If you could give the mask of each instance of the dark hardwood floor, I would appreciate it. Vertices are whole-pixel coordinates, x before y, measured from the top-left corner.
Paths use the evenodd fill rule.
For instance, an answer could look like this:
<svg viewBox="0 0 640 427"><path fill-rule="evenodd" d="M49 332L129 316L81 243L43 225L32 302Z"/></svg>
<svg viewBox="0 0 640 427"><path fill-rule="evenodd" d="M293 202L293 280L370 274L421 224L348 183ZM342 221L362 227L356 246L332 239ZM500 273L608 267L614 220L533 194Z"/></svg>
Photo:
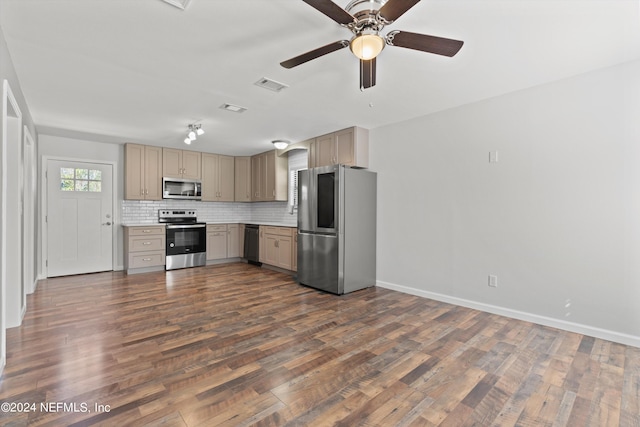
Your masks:
<svg viewBox="0 0 640 427"><path fill-rule="evenodd" d="M30 296L23 326L7 331L8 359L0 384L0 423L4 426L142 425L185 426L490 426L640 426L640 349L374 287L339 297L297 285L288 275L240 263L227 265L127 276L120 272L51 279L39 283L37 291Z"/></svg>

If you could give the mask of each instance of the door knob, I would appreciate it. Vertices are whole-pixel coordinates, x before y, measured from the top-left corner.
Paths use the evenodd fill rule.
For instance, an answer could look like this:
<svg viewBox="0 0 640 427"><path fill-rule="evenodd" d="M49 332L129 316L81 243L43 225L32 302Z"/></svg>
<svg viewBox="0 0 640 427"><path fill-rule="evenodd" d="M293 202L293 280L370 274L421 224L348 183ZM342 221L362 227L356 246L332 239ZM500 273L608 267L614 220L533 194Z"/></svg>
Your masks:
<svg viewBox="0 0 640 427"><path fill-rule="evenodd" d="M107 222L102 224L103 225L105 225L110 226L111 224L111 222Z"/></svg>

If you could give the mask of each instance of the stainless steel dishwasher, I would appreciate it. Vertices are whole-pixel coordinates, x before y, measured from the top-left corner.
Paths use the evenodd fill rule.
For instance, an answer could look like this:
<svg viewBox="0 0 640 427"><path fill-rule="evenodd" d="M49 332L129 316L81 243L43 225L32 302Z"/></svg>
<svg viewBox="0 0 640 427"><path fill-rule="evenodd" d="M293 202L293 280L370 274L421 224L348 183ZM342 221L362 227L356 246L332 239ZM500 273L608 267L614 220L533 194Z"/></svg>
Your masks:
<svg viewBox="0 0 640 427"><path fill-rule="evenodd" d="M260 266L263 264L259 260L259 226L254 224L245 224L244 245L244 258L251 264Z"/></svg>

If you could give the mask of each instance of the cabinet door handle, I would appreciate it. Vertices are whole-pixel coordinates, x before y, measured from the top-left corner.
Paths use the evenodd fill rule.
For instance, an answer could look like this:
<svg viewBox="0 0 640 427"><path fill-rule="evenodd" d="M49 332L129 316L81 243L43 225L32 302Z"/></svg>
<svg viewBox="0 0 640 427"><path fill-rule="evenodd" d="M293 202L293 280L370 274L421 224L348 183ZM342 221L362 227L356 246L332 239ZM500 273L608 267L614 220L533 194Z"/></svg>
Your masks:
<svg viewBox="0 0 640 427"><path fill-rule="evenodd" d="M144 192L145 190L141 188L140 191L140 195L143 196L144 194Z"/></svg>
<svg viewBox="0 0 640 427"><path fill-rule="evenodd" d="M151 245L151 242L143 242L143 245Z"/></svg>
<svg viewBox="0 0 640 427"><path fill-rule="evenodd" d="M150 261L153 259L149 258L144 258L141 260L146 261Z"/></svg>
<svg viewBox="0 0 640 427"><path fill-rule="evenodd" d="M151 233L151 230L146 229L141 232L145 233Z"/></svg>

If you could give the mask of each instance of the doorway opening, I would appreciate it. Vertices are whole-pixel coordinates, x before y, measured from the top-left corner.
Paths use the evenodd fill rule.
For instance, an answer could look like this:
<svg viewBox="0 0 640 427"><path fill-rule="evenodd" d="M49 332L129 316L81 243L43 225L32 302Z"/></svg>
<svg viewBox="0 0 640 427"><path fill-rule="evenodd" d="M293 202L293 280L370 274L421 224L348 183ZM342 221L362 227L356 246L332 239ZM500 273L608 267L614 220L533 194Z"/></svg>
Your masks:
<svg viewBox="0 0 640 427"><path fill-rule="evenodd" d="M21 138L22 122L22 114L8 82L4 79L3 84L2 111L2 146L0 152L0 243L0 280L1 284L0 301L0 370L4 365L6 358L6 328L20 326L26 307L26 301L22 271L22 252L21 248L22 238L20 231L22 227L22 212L20 183L16 185L9 185L8 179L17 177L19 181L22 172L21 155L22 142ZM12 250L8 251L8 242Z"/></svg>

